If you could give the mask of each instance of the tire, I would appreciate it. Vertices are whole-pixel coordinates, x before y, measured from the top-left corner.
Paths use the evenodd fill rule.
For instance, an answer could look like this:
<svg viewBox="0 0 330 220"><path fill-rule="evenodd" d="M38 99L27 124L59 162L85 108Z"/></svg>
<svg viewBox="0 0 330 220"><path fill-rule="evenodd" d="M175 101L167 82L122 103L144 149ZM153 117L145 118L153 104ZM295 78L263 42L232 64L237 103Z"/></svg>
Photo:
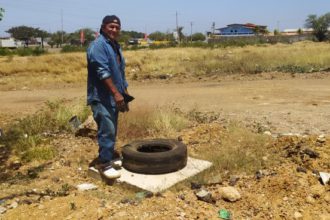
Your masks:
<svg viewBox="0 0 330 220"><path fill-rule="evenodd" d="M183 143L176 140L168 139L153 139L151 140L135 141L131 143L124 146L122 150L123 162L123 167L128 170L132 172L146 174L161 174L173 172L177 171L185 167L187 163L187 147Z"/></svg>

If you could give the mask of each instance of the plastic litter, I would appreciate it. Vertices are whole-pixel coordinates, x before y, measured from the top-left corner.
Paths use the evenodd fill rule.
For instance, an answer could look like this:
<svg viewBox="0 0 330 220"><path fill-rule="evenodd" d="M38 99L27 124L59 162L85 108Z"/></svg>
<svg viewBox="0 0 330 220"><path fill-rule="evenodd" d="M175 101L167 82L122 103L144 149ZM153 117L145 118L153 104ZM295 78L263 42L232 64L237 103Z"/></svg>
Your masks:
<svg viewBox="0 0 330 220"><path fill-rule="evenodd" d="M78 117L77 116L73 116L69 121L70 125L75 129L78 129L81 124L81 123Z"/></svg>
<svg viewBox="0 0 330 220"><path fill-rule="evenodd" d="M93 184L88 183L84 183L79 185L78 184L77 189L80 191L84 191L97 189L97 186Z"/></svg>
<svg viewBox="0 0 330 220"><path fill-rule="evenodd" d="M320 173L320 177L321 179L323 184L326 185L330 180L330 173L320 172L319 175Z"/></svg>
<svg viewBox="0 0 330 220"><path fill-rule="evenodd" d="M225 209L221 209L220 211L219 209L218 215L219 213L219 218L227 220L230 220L231 219L231 215L230 211L229 211Z"/></svg>

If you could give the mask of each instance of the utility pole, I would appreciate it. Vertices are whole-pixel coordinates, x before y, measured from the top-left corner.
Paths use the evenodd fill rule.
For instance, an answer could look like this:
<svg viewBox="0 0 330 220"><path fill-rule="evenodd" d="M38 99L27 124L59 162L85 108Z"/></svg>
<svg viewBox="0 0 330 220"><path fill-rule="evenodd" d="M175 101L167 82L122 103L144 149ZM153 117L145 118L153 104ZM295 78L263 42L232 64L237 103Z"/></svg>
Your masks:
<svg viewBox="0 0 330 220"><path fill-rule="evenodd" d="M61 41L62 45L64 40L62 39L64 38L63 35L63 11L61 8Z"/></svg>
<svg viewBox="0 0 330 220"><path fill-rule="evenodd" d="M180 40L181 42L179 33L178 20L178 13L176 10L176 30L179 41L180 43Z"/></svg>
<svg viewBox="0 0 330 220"><path fill-rule="evenodd" d="M190 22L191 28L191 44L192 42L192 32L193 22Z"/></svg>
<svg viewBox="0 0 330 220"><path fill-rule="evenodd" d="M279 28L280 24L280 21L277 21L277 28L278 32L280 32Z"/></svg>

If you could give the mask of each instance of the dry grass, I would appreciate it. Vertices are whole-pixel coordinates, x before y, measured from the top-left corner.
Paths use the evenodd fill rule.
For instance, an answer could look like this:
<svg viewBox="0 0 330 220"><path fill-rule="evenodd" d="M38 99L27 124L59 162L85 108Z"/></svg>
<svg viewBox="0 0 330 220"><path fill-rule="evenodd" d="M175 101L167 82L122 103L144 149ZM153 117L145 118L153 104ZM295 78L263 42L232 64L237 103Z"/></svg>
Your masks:
<svg viewBox="0 0 330 220"><path fill-rule="evenodd" d="M172 48L153 50L148 50L128 51L124 53L127 61L127 78L132 79L158 78L162 75L167 74L174 76L195 76L221 74L242 73L250 74L262 72L276 71L285 72L310 72L326 70L330 68L330 43L301 42L293 44L284 44L253 46L226 48L209 49L203 48ZM67 54L49 54L37 57L4 57L0 58L0 90L14 89L42 87L48 88L54 85L86 83L86 57L85 53L69 53Z"/></svg>
<svg viewBox="0 0 330 220"><path fill-rule="evenodd" d="M5 136L0 138L0 145L6 146L15 155L16 155L25 161L40 160L46 160L51 158L56 155L56 150L48 145L50 140L56 133L69 132L73 131L73 128L69 121L72 116L77 115L80 120L84 121L90 113L88 108L79 100L75 103L68 104L61 100L53 102L47 102L45 107L41 110L32 115L30 115L11 124L5 129Z"/></svg>
<svg viewBox="0 0 330 220"><path fill-rule="evenodd" d="M208 183L217 182L221 180L228 179L231 175L252 174L261 169L266 169L279 162L278 161L279 155L274 154L272 148L274 140L267 135L255 133L245 127L237 122L232 122L227 126L223 127L218 123L199 125L190 132L189 136L194 138L192 139L186 138L187 145L189 150L189 155L195 158L199 158L212 162L212 167L205 172L202 173L183 183L179 188L191 181L202 183Z"/></svg>
<svg viewBox="0 0 330 220"><path fill-rule="evenodd" d="M123 141L130 141L138 139L153 138L176 138L178 133L179 132L190 125L192 123L183 114L176 109L172 107L164 108L155 108L143 106L137 107L132 111L126 114L120 114L119 125L118 138Z"/></svg>

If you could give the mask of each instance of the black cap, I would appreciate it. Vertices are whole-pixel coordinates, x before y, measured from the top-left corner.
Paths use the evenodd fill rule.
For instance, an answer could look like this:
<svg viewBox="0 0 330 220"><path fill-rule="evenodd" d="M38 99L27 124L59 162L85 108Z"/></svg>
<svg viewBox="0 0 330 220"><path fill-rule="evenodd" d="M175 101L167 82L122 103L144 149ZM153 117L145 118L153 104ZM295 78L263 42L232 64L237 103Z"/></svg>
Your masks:
<svg viewBox="0 0 330 220"><path fill-rule="evenodd" d="M110 23L115 23L119 25L120 27L121 25L121 23L119 18L115 15L108 15L104 17L102 21L102 25L104 25Z"/></svg>

